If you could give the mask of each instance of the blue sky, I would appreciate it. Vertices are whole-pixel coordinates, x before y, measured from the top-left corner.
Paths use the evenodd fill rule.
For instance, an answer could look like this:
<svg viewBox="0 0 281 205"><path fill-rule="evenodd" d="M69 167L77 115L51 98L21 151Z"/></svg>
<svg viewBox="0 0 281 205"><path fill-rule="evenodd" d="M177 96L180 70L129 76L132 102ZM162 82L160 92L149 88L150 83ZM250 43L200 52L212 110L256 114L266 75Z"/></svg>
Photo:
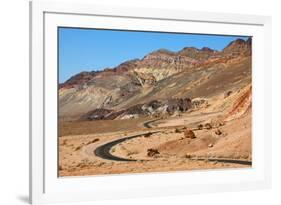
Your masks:
<svg viewBox="0 0 281 205"><path fill-rule="evenodd" d="M86 71L101 70L110 67L114 67L125 61L137 58L142 58L150 52L163 48L173 51L178 51L185 47L194 47L198 48L207 47L217 50L221 50L230 42L238 38L246 39L249 37L229 36L209 35L177 34L153 32L118 31L110 30L83 29L75 28L59 28L59 82L62 83L74 75L82 71Z"/></svg>

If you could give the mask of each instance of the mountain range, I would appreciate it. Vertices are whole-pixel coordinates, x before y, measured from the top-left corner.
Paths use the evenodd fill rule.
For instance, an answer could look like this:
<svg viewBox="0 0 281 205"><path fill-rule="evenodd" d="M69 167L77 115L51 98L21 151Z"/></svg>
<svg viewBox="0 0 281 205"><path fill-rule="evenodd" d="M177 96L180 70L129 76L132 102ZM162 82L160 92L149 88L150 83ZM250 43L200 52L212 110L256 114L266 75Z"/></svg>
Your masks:
<svg viewBox="0 0 281 205"><path fill-rule="evenodd" d="M204 47L200 49L192 47L186 47L176 53L165 49L160 49L148 54L141 59L135 59L127 61L113 68L106 68L101 71L82 72L73 76L63 83L59 85L59 119L65 121L83 120L120 119L137 118L143 116L150 116L172 115L176 113L185 112L191 109L202 106L208 106L208 103L218 96L225 96L251 85L251 53L252 42L250 37L248 40L237 39L231 42L223 49L219 51Z"/></svg>

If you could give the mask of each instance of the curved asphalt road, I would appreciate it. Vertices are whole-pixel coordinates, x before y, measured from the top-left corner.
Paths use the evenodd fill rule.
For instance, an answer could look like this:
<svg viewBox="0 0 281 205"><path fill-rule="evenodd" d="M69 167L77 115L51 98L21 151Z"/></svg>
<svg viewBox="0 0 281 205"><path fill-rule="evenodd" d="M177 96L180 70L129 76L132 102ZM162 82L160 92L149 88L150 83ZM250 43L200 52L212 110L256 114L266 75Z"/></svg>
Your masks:
<svg viewBox="0 0 281 205"><path fill-rule="evenodd" d="M161 131L155 131L153 132L147 132L135 135L128 137L123 138L115 140L105 144L98 147L94 150L95 155L101 158L109 160L120 161L136 161L138 160L123 158L115 156L110 153L110 149L114 146L124 141L138 137L142 136L149 133L152 134L160 132Z"/></svg>
<svg viewBox="0 0 281 205"><path fill-rule="evenodd" d="M160 119L155 119L153 120L147 121L143 123L143 126L147 128L151 128L154 126L150 125L151 123L159 120Z"/></svg>
<svg viewBox="0 0 281 205"><path fill-rule="evenodd" d="M162 119L157 118L159 119L155 119L148 121L144 122L143 125L145 128L152 128L155 127L150 124L156 121L160 120ZM207 113L203 113L197 114L193 114L192 117L201 116L203 116L215 114L220 112L211 112ZM198 130L197 128L193 128L195 129L191 129L194 130ZM198 121L197 121L193 123L198 123ZM200 120L199 122L201 122ZM204 127L203 129L205 129Z"/></svg>
<svg viewBox="0 0 281 205"><path fill-rule="evenodd" d="M94 150L95 155L101 158L109 160L118 161L138 161L134 159L132 159L123 158L116 156L112 155L110 152L111 148L116 145L124 141L138 137L142 136L149 133L152 134L160 132L161 131L155 131L153 132L147 132L131 136L115 140L105 144L98 147ZM229 159L211 158L190 158L193 160L204 161L204 160L216 162L229 163L239 164L246 165L252 165L252 163L251 161L247 161L234 159ZM153 127L149 124L156 121L160 119L155 119L143 123L143 126L147 128L151 128Z"/></svg>
<svg viewBox="0 0 281 205"><path fill-rule="evenodd" d="M191 158L192 160L203 161L207 160L208 161L215 162L230 163L237 164L248 165L252 165L252 162L250 161L241 160L233 159L228 159L212 158Z"/></svg>
<svg viewBox="0 0 281 205"><path fill-rule="evenodd" d="M138 161L134 159L131 159L123 158L116 156L112 155L110 152L111 148L116 145L124 141L138 137L142 136L148 133L148 132L145 133L139 134L128 137L123 138L115 140L105 144L98 147L94 150L95 155L99 157L107 160L120 161L127 161L125 162L132 161ZM252 162L250 161L241 160L233 159L229 159L211 158L190 158L193 160L204 161L204 160L216 162L229 163L239 164L246 165L252 165ZM154 132L149 132L149 133L153 134L161 131L156 131Z"/></svg>

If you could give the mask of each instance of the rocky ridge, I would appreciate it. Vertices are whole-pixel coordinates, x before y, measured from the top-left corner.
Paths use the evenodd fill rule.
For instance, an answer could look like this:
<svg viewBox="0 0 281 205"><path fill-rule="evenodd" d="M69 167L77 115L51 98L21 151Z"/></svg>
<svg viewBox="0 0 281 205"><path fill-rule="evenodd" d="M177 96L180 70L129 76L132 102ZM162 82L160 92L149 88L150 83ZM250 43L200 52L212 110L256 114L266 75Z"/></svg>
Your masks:
<svg viewBox="0 0 281 205"><path fill-rule="evenodd" d="M191 47L187 47L177 52L172 52L164 49L160 49L147 55L142 59L136 59L125 62L114 68L109 68L102 71L82 72L72 77L64 83L60 85L59 92L59 114L62 119L70 120L75 119L94 119L107 118L111 119L120 118L135 117L140 115L157 114L156 108L151 113L144 107L153 102L160 102L161 106L167 108L172 102L176 101L176 111L182 105L177 100L191 99L200 97L207 98L226 89L232 89L236 86L240 87L250 83L251 67L251 37L247 41L240 39L233 41L221 51L216 51L206 47L199 49ZM229 80L225 79L229 76L234 76ZM169 113L166 109L161 113ZM211 94L209 89L213 89ZM96 118L92 116L99 116Z"/></svg>

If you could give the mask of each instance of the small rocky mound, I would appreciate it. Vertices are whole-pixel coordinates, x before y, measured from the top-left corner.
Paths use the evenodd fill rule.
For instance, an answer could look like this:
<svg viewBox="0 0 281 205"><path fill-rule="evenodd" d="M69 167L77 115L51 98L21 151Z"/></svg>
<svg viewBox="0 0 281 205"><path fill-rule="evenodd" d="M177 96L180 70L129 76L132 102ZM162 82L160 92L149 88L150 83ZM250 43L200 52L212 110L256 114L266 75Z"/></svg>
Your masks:
<svg viewBox="0 0 281 205"><path fill-rule="evenodd" d="M184 137L187 138L193 139L196 138L195 133L190 129L186 129L184 132Z"/></svg>

